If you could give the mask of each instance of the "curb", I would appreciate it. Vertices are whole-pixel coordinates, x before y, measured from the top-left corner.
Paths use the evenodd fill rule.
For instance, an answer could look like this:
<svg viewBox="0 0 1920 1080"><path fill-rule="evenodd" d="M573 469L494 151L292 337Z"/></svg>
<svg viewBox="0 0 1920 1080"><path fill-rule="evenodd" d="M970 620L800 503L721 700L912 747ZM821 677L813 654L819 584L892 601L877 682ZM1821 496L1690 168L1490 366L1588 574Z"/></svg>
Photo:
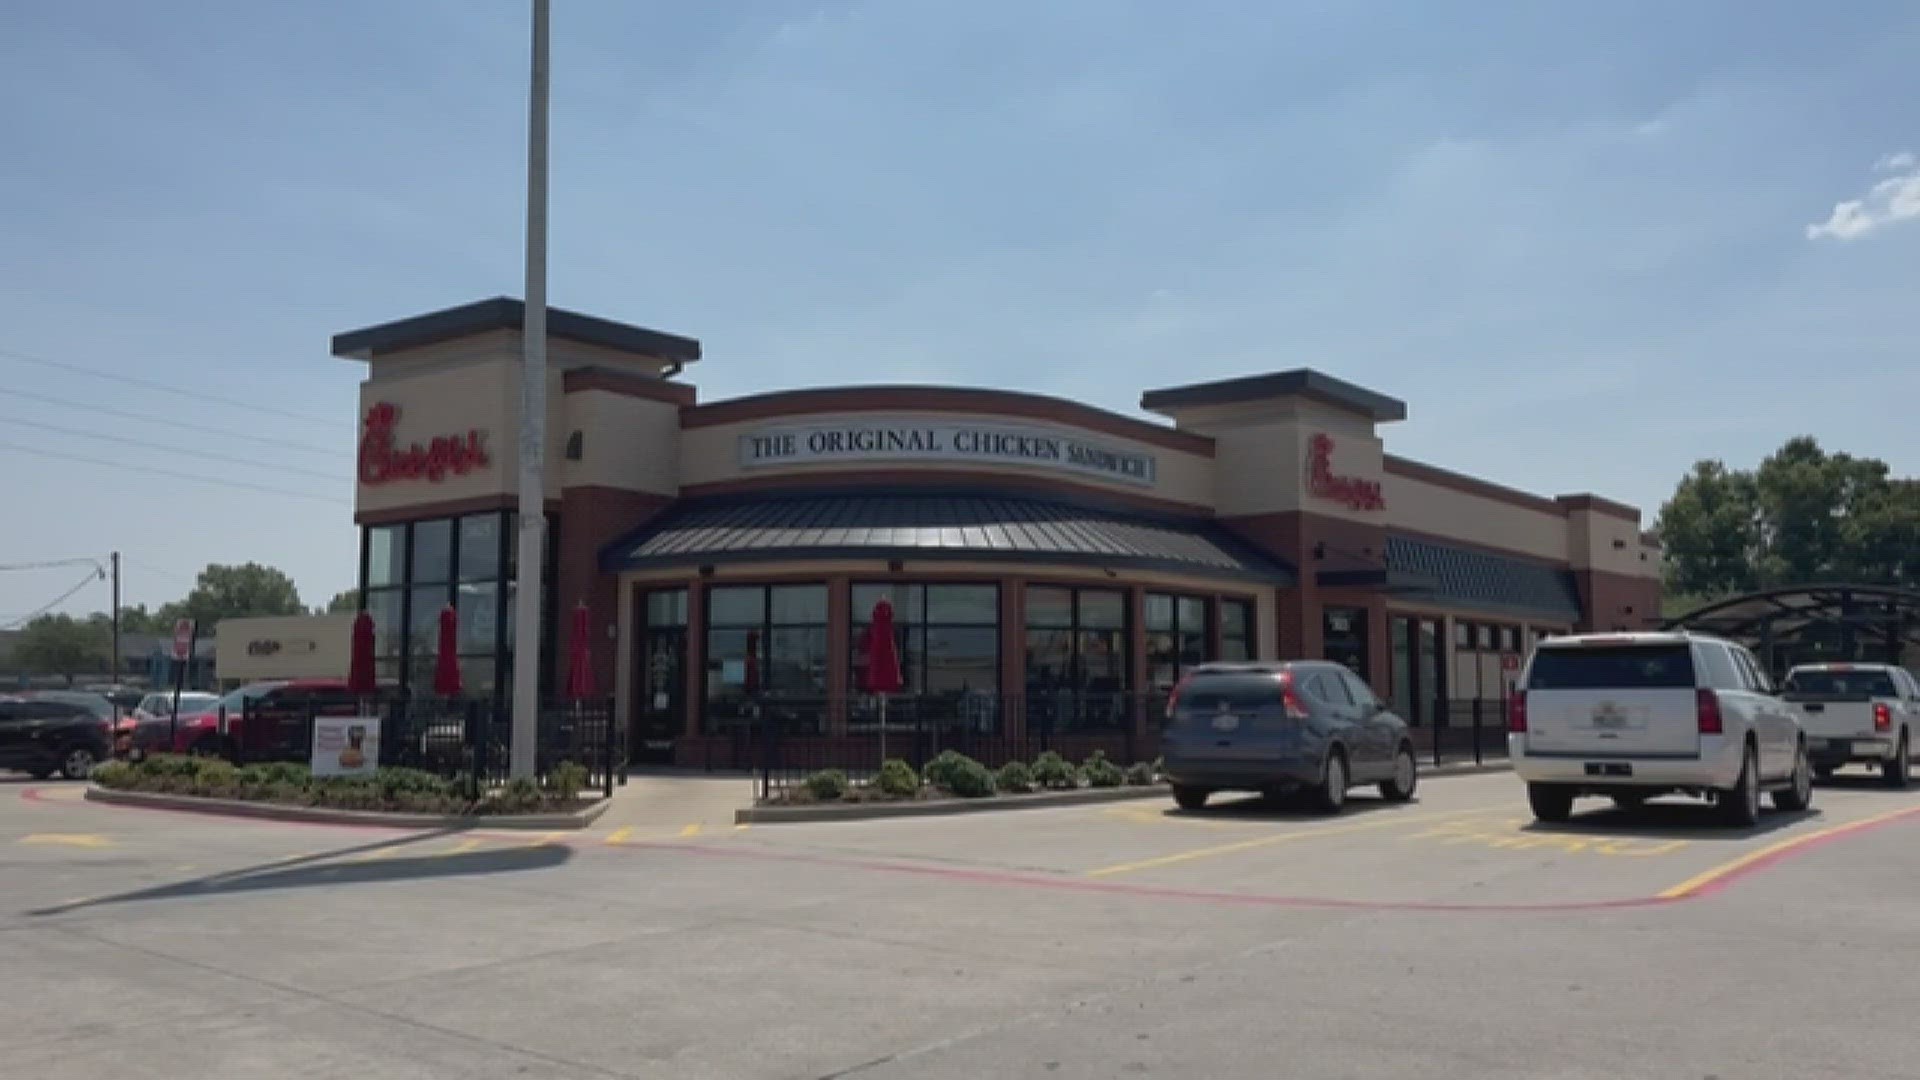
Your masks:
<svg viewBox="0 0 1920 1080"><path fill-rule="evenodd" d="M765 824L863 820L899 817L921 817L1092 804L1168 796L1170 790L1161 782L1151 786L1050 792L973 799L945 798L912 802L812 804L749 807L736 810L734 824ZM1419 775L1422 780L1510 771L1510 763L1503 761L1480 764L1452 764L1422 767Z"/></svg>
<svg viewBox="0 0 1920 1080"><path fill-rule="evenodd" d="M111 790L89 785L84 795L86 801L115 805L305 823L412 828L487 828L555 831L585 829L609 809L610 800L602 800L582 810L569 813L525 815L437 815L308 807L155 793Z"/></svg>
<svg viewBox="0 0 1920 1080"><path fill-rule="evenodd" d="M1168 796L1166 785L1157 783L1152 786L1086 789L973 799L948 798L896 803L853 803L750 807L736 810L735 824L762 824L858 820L899 817L943 816L979 812L1016 810L1103 803Z"/></svg>

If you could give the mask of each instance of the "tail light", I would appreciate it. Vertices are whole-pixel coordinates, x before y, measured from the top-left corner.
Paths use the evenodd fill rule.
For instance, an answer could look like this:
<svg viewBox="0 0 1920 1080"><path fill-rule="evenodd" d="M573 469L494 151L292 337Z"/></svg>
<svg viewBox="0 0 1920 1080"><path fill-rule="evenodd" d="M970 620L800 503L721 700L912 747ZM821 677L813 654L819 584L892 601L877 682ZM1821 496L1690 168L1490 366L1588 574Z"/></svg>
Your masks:
<svg viewBox="0 0 1920 1080"><path fill-rule="evenodd" d="M1309 718L1309 713L1302 703L1295 686L1292 670L1285 670L1280 673L1279 681L1283 706L1287 716L1291 719L1301 720Z"/></svg>
<svg viewBox="0 0 1920 1080"><path fill-rule="evenodd" d="M1697 730L1700 735L1718 735L1723 733L1723 719L1719 700L1715 691L1701 687L1697 692Z"/></svg>
<svg viewBox="0 0 1920 1080"><path fill-rule="evenodd" d="M1891 730L1891 709L1886 703L1874 703L1873 708L1874 729L1878 732L1885 732Z"/></svg>
<svg viewBox="0 0 1920 1080"><path fill-rule="evenodd" d="M1179 679L1170 691L1165 711L1165 718L1171 720L1175 715L1180 695L1191 678L1190 674Z"/></svg>
<svg viewBox="0 0 1920 1080"><path fill-rule="evenodd" d="M1528 713L1526 691L1516 691L1509 697L1508 710L1508 730L1512 733L1526 733L1528 729Z"/></svg>

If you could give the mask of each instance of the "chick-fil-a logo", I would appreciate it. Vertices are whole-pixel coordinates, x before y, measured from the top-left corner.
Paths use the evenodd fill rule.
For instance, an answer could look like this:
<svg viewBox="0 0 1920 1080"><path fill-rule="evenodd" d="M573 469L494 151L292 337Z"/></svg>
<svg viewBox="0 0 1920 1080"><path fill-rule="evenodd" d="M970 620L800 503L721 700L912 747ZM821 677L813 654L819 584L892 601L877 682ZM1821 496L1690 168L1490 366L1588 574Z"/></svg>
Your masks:
<svg viewBox="0 0 1920 1080"><path fill-rule="evenodd" d="M1316 433L1309 439L1309 450L1306 469L1308 489L1314 496L1342 503L1352 509L1365 511L1386 509L1380 482L1355 477L1336 475L1332 469L1331 457L1336 441L1326 433Z"/></svg>
<svg viewBox="0 0 1920 1080"><path fill-rule="evenodd" d="M403 448L397 444L394 431L400 412L398 406L380 402L368 409L358 453L358 476L362 484L377 485L399 480L424 479L437 484L450 474L459 476L487 467L490 462L483 431L471 428L465 435L435 436L425 446L417 442Z"/></svg>

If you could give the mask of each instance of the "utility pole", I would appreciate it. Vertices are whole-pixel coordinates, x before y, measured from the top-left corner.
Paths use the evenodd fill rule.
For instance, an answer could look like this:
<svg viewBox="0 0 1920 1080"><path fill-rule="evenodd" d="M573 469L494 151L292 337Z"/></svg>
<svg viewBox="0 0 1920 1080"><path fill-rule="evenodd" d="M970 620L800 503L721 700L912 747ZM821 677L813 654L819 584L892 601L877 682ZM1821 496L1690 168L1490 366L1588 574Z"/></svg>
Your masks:
<svg viewBox="0 0 1920 1080"><path fill-rule="evenodd" d="M517 593L515 606L510 765L510 776L531 778L535 773L539 701L545 528L544 483L547 399L546 304L549 59L550 0L533 0L523 338L524 348L520 408Z"/></svg>
<svg viewBox="0 0 1920 1080"><path fill-rule="evenodd" d="M121 648L120 640L121 618L121 555L116 551L110 554L111 576L111 636L110 683L117 693L120 678Z"/></svg>

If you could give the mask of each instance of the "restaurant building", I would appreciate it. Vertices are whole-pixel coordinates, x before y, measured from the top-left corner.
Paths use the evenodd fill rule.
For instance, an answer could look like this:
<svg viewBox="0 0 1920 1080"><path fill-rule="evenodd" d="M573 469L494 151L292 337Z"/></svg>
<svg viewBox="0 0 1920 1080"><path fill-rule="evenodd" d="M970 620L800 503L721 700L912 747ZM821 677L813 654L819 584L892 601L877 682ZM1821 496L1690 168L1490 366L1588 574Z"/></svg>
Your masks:
<svg viewBox="0 0 1920 1080"><path fill-rule="evenodd" d="M1634 508L1590 494L1534 495L1387 453L1382 434L1408 411L1397 399L1306 368L1143 392L1138 417L1026 392L935 386L830 386L703 402L683 375L702 355L697 340L555 309L549 312L547 628L539 645L550 689L574 606L589 607L594 669L646 757L691 764L729 760L751 715L778 715L790 731L854 738L874 729L858 644L876 599L891 597L906 685L889 713L988 734L1153 732L1157 702L1186 669L1209 659L1332 657L1354 667L1416 726L1447 725L1450 703L1498 700L1527 645L1546 633L1648 627L1659 618L1659 558ZM375 620L381 677L423 691L431 684L438 611L454 603L467 691L505 696L511 673L521 303L502 297L336 335L332 353L368 364L361 390L356 520L362 527L361 583Z"/></svg>

